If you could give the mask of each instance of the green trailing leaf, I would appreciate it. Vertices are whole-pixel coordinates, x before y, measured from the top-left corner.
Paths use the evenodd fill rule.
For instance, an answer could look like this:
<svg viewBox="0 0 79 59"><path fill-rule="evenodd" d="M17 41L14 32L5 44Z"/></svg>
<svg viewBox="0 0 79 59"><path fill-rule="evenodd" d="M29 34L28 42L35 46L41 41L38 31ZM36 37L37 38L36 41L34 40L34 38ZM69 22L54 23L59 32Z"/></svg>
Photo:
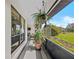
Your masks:
<svg viewBox="0 0 79 59"><path fill-rule="evenodd" d="M35 34L35 41L40 41L42 38L42 33L39 31L38 30Z"/></svg>
<svg viewBox="0 0 79 59"><path fill-rule="evenodd" d="M36 13L32 14L35 19L35 27L38 29L40 29L43 23L45 22L46 25L46 22L47 14L43 12L42 13L40 9L38 13Z"/></svg>

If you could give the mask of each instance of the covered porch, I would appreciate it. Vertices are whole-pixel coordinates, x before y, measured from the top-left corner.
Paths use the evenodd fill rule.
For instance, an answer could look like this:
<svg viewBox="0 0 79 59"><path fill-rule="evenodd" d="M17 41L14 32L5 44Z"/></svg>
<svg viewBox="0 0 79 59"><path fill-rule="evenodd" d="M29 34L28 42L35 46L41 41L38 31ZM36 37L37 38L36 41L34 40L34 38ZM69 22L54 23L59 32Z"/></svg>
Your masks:
<svg viewBox="0 0 79 59"><path fill-rule="evenodd" d="M39 9L43 10L42 11L44 10L49 17L47 20L52 17L59 12L65 7L73 1L74 0L13 0L9 1L11 0L6 0L6 25L7 23L6 28L6 41L5 39L6 46L5 44L6 48L6 59L74 59L74 55L71 53L67 51L63 48L54 43L49 40L47 39L49 38L45 38L45 41L43 42L41 50L36 50L34 46L35 46L34 41L34 37L30 37L28 35L29 31L31 35L32 36L33 36L33 33L34 35L36 28L35 30L34 23L34 18L32 16L33 13L38 12ZM27 29L30 28L30 31ZM17 28L17 32L16 30ZM16 25L18 26L15 26Z"/></svg>

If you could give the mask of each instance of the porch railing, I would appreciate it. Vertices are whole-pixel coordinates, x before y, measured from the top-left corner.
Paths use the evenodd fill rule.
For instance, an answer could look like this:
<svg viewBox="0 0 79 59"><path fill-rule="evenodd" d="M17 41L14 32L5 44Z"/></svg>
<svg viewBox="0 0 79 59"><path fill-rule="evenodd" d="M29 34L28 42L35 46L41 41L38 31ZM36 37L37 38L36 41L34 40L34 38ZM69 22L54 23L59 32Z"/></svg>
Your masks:
<svg viewBox="0 0 79 59"><path fill-rule="evenodd" d="M50 41L47 39L46 40L44 43L44 46L49 55L50 55L52 59L74 59L74 55L67 51L63 48Z"/></svg>

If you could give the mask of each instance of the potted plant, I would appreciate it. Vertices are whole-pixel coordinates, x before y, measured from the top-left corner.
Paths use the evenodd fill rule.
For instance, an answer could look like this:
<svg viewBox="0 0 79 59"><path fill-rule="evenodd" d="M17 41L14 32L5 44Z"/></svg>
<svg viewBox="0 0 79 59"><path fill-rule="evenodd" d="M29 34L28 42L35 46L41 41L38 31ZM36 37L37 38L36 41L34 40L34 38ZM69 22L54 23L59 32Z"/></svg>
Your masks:
<svg viewBox="0 0 79 59"><path fill-rule="evenodd" d="M39 31L38 30L35 34L35 47L37 50L41 50L42 42L42 33Z"/></svg>
<svg viewBox="0 0 79 59"><path fill-rule="evenodd" d="M40 50L42 45L43 39L43 37L41 29L42 24L45 23L46 26L47 14L43 12L42 13L40 9L38 13L34 13L33 16L35 19L35 26L36 30L35 35L35 48L38 50Z"/></svg>

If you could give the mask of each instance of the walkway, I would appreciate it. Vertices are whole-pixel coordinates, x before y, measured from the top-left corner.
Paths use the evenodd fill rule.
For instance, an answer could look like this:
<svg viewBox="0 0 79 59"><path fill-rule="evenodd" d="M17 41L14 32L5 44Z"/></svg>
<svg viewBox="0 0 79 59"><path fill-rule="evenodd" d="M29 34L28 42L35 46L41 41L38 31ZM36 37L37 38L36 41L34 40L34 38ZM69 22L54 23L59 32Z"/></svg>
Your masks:
<svg viewBox="0 0 79 59"><path fill-rule="evenodd" d="M44 49L45 48L40 49L42 50L40 51L35 50L33 40L30 40L30 42L29 40L23 50L18 59L28 59L26 58L31 59L52 59L50 57Z"/></svg>

